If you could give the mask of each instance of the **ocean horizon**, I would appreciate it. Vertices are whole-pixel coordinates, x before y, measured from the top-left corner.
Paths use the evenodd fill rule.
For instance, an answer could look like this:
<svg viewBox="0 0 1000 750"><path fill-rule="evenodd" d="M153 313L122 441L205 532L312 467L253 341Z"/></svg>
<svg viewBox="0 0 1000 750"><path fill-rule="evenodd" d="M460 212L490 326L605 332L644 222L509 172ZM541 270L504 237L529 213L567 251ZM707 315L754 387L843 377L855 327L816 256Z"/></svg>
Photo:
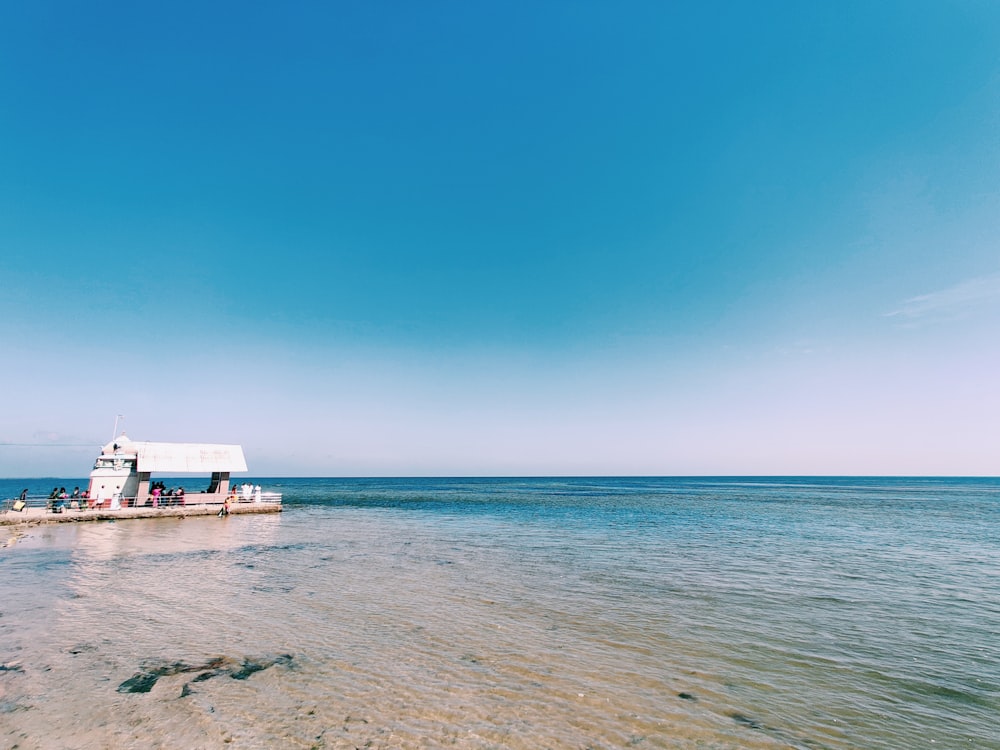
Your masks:
<svg viewBox="0 0 1000 750"><path fill-rule="evenodd" d="M988 477L729 477L546 477L248 478L285 496L282 514L43 525L0 530L0 746L12 748L194 747L743 748L1000 748L995 729L1000 701L1000 479ZM85 478L0 479L0 495L48 493L53 483L85 485Z"/></svg>

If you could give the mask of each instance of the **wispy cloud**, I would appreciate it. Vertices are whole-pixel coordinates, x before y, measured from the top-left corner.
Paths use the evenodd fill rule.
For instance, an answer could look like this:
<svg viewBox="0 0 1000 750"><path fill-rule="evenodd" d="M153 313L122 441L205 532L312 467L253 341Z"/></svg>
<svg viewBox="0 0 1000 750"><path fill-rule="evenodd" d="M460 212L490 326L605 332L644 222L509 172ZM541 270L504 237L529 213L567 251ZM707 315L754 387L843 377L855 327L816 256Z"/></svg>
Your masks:
<svg viewBox="0 0 1000 750"><path fill-rule="evenodd" d="M964 313L974 307L996 300L1000 300L1000 273L968 280L944 289L905 300L898 309L886 313L887 317L897 316L908 319L915 319L929 316L956 315Z"/></svg>

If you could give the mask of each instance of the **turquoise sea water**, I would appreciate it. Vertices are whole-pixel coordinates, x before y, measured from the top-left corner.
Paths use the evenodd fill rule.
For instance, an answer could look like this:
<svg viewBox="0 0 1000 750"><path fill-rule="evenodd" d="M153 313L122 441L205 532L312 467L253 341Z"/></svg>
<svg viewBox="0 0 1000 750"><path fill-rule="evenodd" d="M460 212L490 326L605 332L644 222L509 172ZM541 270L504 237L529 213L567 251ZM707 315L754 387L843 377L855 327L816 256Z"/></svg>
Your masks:
<svg viewBox="0 0 1000 750"><path fill-rule="evenodd" d="M1000 479L753 478L644 479L252 479L285 495L283 514L54 525L0 533L0 680L0 747L341 747L1000 748ZM0 496L12 496L26 486L38 493L83 480L2 480Z"/></svg>

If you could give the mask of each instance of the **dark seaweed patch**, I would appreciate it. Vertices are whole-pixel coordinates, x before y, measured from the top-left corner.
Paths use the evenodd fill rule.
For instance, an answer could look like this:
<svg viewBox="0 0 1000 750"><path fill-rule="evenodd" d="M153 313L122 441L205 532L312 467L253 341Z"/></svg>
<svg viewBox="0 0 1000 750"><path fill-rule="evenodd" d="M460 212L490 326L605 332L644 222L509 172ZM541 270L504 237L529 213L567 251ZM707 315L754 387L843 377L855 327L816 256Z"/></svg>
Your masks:
<svg viewBox="0 0 1000 750"><path fill-rule="evenodd" d="M276 656L259 659L245 659L238 661L229 657L217 657L200 664L189 664L185 662L150 664L118 686L117 693L149 693L160 677L189 673L200 673L182 687L181 697L192 694L191 685L225 674L235 679L244 680L254 674L277 664L290 665L293 657L288 653Z"/></svg>
<svg viewBox="0 0 1000 750"><path fill-rule="evenodd" d="M250 589L256 593L280 593L285 594L290 593L294 590L294 586L286 585L276 585L272 586L254 586Z"/></svg>
<svg viewBox="0 0 1000 750"><path fill-rule="evenodd" d="M122 682L116 690L120 693L146 693L150 692L161 675L153 673L143 672L139 672L132 677Z"/></svg>
<svg viewBox="0 0 1000 750"><path fill-rule="evenodd" d="M194 677L188 685L194 683L198 682L202 682L217 676L225 672L222 670L212 670L203 672Z"/></svg>
<svg viewBox="0 0 1000 750"><path fill-rule="evenodd" d="M230 672L230 676L234 679L240 680L244 680L255 673L263 670L271 665L259 662L244 661L239 669Z"/></svg>
<svg viewBox="0 0 1000 750"><path fill-rule="evenodd" d="M757 721L739 713L733 713L729 715L733 720L742 725L754 729L763 729L763 726Z"/></svg>
<svg viewBox="0 0 1000 750"><path fill-rule="evenodd" d="M76 655L87 652L92 652L98 650L96 645L85 643L83 644L78 644L67 649L66 652L72 655Z"/></svg>

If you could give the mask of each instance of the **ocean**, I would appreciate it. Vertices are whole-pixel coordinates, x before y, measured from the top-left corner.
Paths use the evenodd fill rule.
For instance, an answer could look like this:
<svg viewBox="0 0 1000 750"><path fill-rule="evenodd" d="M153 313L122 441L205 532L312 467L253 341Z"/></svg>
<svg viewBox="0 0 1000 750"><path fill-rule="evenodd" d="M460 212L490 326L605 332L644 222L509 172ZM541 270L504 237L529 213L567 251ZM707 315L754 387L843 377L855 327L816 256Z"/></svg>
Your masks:
<svg viewBox="0 0 1000 750"><path fill-rule="evenodd" d="M266 479L251 479L285 497L283 514L62 524L0 531L0 748L798 748L812 750L1000 747L1000 479L837 478ZM36 494L85 480L0 480L0 497L13 497L26 485Z"/></svg>

